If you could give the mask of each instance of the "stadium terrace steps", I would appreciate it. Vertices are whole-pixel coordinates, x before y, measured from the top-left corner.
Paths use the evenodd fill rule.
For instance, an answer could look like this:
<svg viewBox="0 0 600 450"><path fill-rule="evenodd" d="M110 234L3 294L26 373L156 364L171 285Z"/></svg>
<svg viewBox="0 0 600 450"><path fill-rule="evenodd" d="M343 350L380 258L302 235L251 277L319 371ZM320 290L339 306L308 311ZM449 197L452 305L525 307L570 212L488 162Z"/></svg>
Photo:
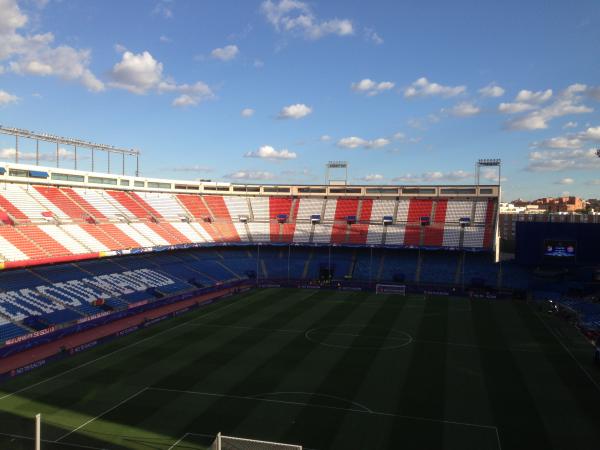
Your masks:
<svg viewBox="0 0 600 450"><path fill-rule="evenodd" d="M171 220L176 219L180 219L189 215L179 201L177 197L166 193L141 192L136 195L142 200L162 217Z"/></svg>
<svg viewBox="0 0 600 450"><path fill-rule="evenodd" d="M19 221L28 221L28 216L19 209L12 203L8 199L3 196L3 191L5 190L0 190L0 209L2 209L6 212L10 214L11 216Z"/></svg>
<svg viewBox="0 0 600 450"><path fill-rule="evenodd" d="M35 243L27 248L33 250L36 255L61 256L65 256L70 254L70 251L58 242L50 235L41 228L41 226L33 225L25 225L18 227L18 231L24 238L23 242L29 239ZM41 248L41 252L34 251Z"/></svg>
<svg viewBox="0 0 600 450"><path fill-rule="evenodd" d="M259 197L249 197L249 198L253 213L253 220L260 222L268 222L270 218L269 211L269 198Z"/></svg>
<svg viewBox="0 0 600 450"><path fill-rule="evenodd" d="M358 245L366 244L368 239L369 225L372 216L373 200L369 199L362 199L359 203L357 219L359 221L355 224L350 225L347 242L351 244L360 244ZM381 245L381 240L377 243Z"/></svg>
<svg viewBox="0 0 600 450"><path fill-rule="evenodd" d="M91 249L88 248L75 238L70 235L57 225L40 225L39 228L41 230L67 250L66 254L81 254L90 253Z"/></svg>
<svg viewBox="0 0 600 450"><path fill-rule="evenodd" d="M128 248L128 246L121 242L119 242L118 238L114 235L114 231L111 235L105 232L103 226L99 225L95 225L88 223L82 223L78 225L80 227L104 247L109 250L117 250L121 249Z"/></svg>
<svg viewBox="0 0 600 450"><path fill-rule="evenodd" d="M206 202L207 207L212 213L215 220L213 223L219 234L222 242L240 242L241 240L225 202L222 196L205 196L201 198Z"/></svg>
<svg viewBox="0 0 600 450"><path fill-rule="evenodd" d="M23 252L9 241L9 240L2 236L2 230L6 228L0 226L0 257L4 260L16 261L29 259L29 256Z"/></svg>
<svg viewBox="0 0 600 450"><path fill-rule="evenodd" d="M27 259L45 258L49 256L48 252L38 245L31 239L21 232L21 227L17 228L10 226L0 226L0 235L12 245L20 252L26 255ZM10 249L7 246L7 253ZM5 258L9 254L4 254ZM18 255L18 252L13 254Z"/></svg>
<svg viewBox="0 0 600 450"><path fill-rule="evenodd" d="M181 194L177 194L176 197L186 209L191 216L199 220L199 224L192 223L191 225L196 229L196 231L204 236L206 241L213 241L217 242L221 240L219 232L213 227L211 223L206 222L206 219L212 219L213 215L203 200L203 198L197 195ZM200 227L204 232L200 231Z"/></svg>
<svg viewBox="0 0 600 450"><path fill-rule="evenodd" d="M115 200L127 211L127 215L131 217L136 217L140 219L147 219L152 213L147 209L134 197L127 192L123 191L118 191L108 190L107 193Z"/></svg>
<svg viewBox="0 0 600 450"><path fill-rule="evenodd" d="M288 223L294 215L292 208L294 206L292 198L279 198L273 197L269 199L269 209L270 213L269 217L270 227L270 238L271 242L291 242L293 238L295 224L291 223ZM277 218L281 215L286 215L287 217L286 223L280 224Z"/></svg>
<svg viewBox="0 0 600 450"><path fill-rule="evenodd" d="M135 248L144 247L151 247L156 245L144 235L140 233L137 229L126 223L118 223L114 225L114 226L124 233L128 238L132 240L136 243Z"/></svg>
<svg viewBox="0 0 600 450"><path fill-rule="evenodd" d="M31 196L28 191L34 189L28 185L28 189L25 189L20 185L9 183L3 185L1 193L5 200L10 204L15 205L19 205L19 211L30 221L35 221L39 222L45 220L42 214L48 211L48 209L42 205Z"/></svg>
<svg viewBox="0 0 600 450"><path fill-rule="evenodd" d="M93 216L100 219L105 218L111 221L116 221L121 220L121 216L127 216L129 215L128 211L109 195L109 191L96 189L82 188L73 188L73 192L91 206L91 207L100 214ZM75 195L70 197L75 200Z"/></svg>
<svg viewBox="0 0 600 450"><path fill-rule="evenodd" d="M495 200L428 199L422 198L396 200L363 198L274 197L236 196L119 191L114 189L76 188L5 183L4 189L0 189L0 213L5 212L5 224L0 224L0 261L8 262L10 267L39 264L57 257L77 259L93 257L99 253L145 247L197 244L250 242L273 243L297 243L367 245L486 248L492 248L497 204ZM464 217L471 217L471 226L464 229L457 222ZM422 227L419 220L425 216L430 218L430 226ZM383 216L392 216L392 224L383 226ZM312 223L311 218L320 215L319 223ZM350 222L349 217L356 217L355 222Z"/></svg>
<svg viewBox="0 0 600 450"><path fill-rule="evenodd" d="M183 236L187 239L188 242L197 243L202 243L207 241L204 236L198 232L199 231L189 223L185 222L173 222L168 224L174 228Z"/></svg>
<svg viewBox="0 0 600 450"><path fill-rule="evenodd" d="M82 208L81 204L77 204L69 197L62 192L59 188L51 186L35 186L34 188L63 212L71 218L76 219L81 219L90 213Z"/></svg>
<svg viewBox="0 0 600 450"><path fill-rule="evenodd" d="M75 239L80 243L85 246L88 251L95 252L107 251L110 249L92 235L86 231L80 226L76 224L66 224L64 225L60 225L57 229L62 229L65 233L71 236Z"/></svg>
<svg viewBox="0 0 600 450"><path fill-rule="evenodd" d="M97 219L106 219L106 216L103 214L85 199L71 188L62 187L61 190L64 195L69 198L70 201L78 205L80 205L83 210L94 218Z"/></svg>

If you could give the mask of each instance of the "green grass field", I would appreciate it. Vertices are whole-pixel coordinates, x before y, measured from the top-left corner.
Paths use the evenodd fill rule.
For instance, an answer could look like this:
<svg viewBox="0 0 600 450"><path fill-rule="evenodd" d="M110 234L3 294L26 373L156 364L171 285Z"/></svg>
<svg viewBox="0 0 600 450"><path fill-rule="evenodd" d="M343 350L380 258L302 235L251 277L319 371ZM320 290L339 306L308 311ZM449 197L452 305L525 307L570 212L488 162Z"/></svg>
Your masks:
<svg viewBox="0 0 600 450"><path fill-rule="evenodd" d="M231 435L301 444L307 449L490 449L600 449L600 372L592 366L591 348L574 330L552 317L541 316L527 304L497 301L412 297L326 291L272 289L251 291L216 303L35 371L0 386L0 450L33 449L34 414L43 414L43 449L201 449L209 446L218 431Z"/></svg>

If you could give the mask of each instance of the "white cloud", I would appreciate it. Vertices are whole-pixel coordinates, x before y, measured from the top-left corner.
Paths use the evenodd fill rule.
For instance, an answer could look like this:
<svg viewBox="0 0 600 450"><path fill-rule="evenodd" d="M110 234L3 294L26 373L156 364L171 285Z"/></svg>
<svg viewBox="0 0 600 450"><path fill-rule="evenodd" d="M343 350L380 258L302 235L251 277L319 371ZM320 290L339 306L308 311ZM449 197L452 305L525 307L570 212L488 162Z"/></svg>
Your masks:
<svg viewBox="0 0 600 450"><path fill-rule="evenodd" d="M238 171L225 175L225 179L226 178L237 180L270 180L276 177L271 172L265 171L243 170L238 170Z"/></svg>
<svg viewBox="0 0 600 450"><path fill-rule="evenodd" d="M450 111L452 115L460 117L464 117L473 116L478 114L482 111L478 106L470 102L461 102L453 107Z"/></svg>
<svg viewBox="0 0 600 450"><path fill-rule="evenodd" d="M388 81L376 82L370 79L366 78L359 81L351 84L351 88L356 92L363 93L369 96L373 96L385 91L393 89L395 83Z"/></svg>
<svg viewBox="0 0 600 450"><path fill-rule="evenodd" d="M294 104L283 107L278 116L278 118L283 119L299 119L307 116L312 113L312 108L304 104Z"/></svg>
<svg viewBox="0 0 600 450"><path fill-rule="evenodd" d="M248 152L244 154L244 157L257 158L273 160L283 160L296 159L298 154L287 149L277 150L271 146L265 145L254 151Z"/></svg>
<svg viewBox="0 0 600 450"><path fill-rule="evenodd" d="M67 81L74 81L82 84L90 91L97 92L104 89L104 85L90 70L91 50L79 50L66 45L60 45L53 48L54 37L53 33L35 34L20 34L19 29L27 25L29 17L20 10L16 0L0 0L0 61L7 60L9 70L20 75L47 76L55 76Z"/></svg>
<svg viewBox="0 0 600 450"><path fill-rule="evenodd" d="M393 136L394 139L397 140L405 140L406 136L404 133L400 132L396 132Z"/></svg>
<svg viewBox="0 0 600 450"><path fill-rule="evenodd" d="M596 170L600 169L600 158L597 157L595 149L559 149L561 150L534 151L529 153L529 163L525 169L533 172L544 171L583 170Z"/></svg>
<svg viewBox="0 0 600 450"><path fill-rule="evenodd" d="M529 90L520 90L515 99L517 102L532 103L539 104L545 102L551 98L553 94L552 88L547 90L534 92Z"/></svg>
<svg viewBox="0 0 600 450"><path fill-rule="evenodd" d="M196 173L212 172L213 170L214 169L208 166L198 165L187 165L185 166L174 167L170 169L175 172L198 172Z"/></svg>
<svg viewBox="0 0 600 450"><path fill-rule="evenodd" d="M349 149L363 148L370 149L376 149L381 148L387 146L390 142L390 140L385 138L379 138L372 140L368 140L354 136L341 138L337 143L338 147Z"/></svg>
<svg viewBox="0 0 600 450"><path fill-rule="evenodd" d="M154 9L152 11L153 14L160 15L165 18L169 19L173 18L172 4L172 0L159 0L155 5Z"/></svg>
<svg viewBox="0 0 600 450"><path fill-rule="evenodd" d="M466 87L462 85L460 86L446 86L435 83L429 82L427 78L421 77L404 90L404 96L408 98L415 97L435 96L450 97L456 96L466 92Z"/></svg>
<svg viewBox="0 0 600 450"><path fill-rule="evenodd" d="M578 123L573 121L570 121L563 125L563 129L576 128L578 125Z"/></svg>
<svg viewBox="0 0 600 450"><path fill-rule="evenodd" d="M200 81L193 84L177 84L172 80L163 76L163 64L159 62L147 51L137 54L126 50L122 55L121 61L115 64L110 74L112 81L109 86L122 89L140 95L150 92L163 93L175 93L180 94L173 100L172 105L177 107L188 106L194 106L205 100L214 98L214 94L208 85Z"/></svg>
<svg viewBox="0 0 600 450"><path fill-rule="evenodd" d="M485 180L490 181L497 183L498 181L498 171L491 168L489 168L482 171L481 178ZM502 182L507 181L506 177L502 176L500 180Z"/></svg>
<svg viewBox="0 0 600 450"><path fill-rule="evenodd" d="M373 43L377 45L380 45L384 43L384 41L373 29L369 28L365 28L364 31L364 35L366 40Z"/></svg>
<svg viewBox="0 0 600 450"><path fill-rule="evenodd" d="M135 54L129 51L124 51L121 61L115 64L111 72L111 77L114 81L110 83L111 86L127 90L136 94L145 94L148 90L157 88L163 77L163 64L158 62L147 50L139 54Z"/></svg>
<svg viewBox="0 0 600 450"><path fill-rule="evenodd" d="M507 114L514 114L530 110L535 108L535 106L530 104L518 102L514 102L506 103L504 102L499 104L498 108L499 112Z"/></svg>
<svg viewBox="0 0 600 450"><path fill-rule="evenodd" d="M443 172L437 171L424 173L422 176L423 181L427 182L442 181L461 181L474 176L470 173L462 170L456 170L458 171L447 172Z"/></svg>
<svg viewBox="0 0 600 450"><path fill-rule="evenodd" d="M396 182L407 183L418 183L422 180L419 176L408 173L403 175L397 176L392 179L392 181Z"/></svg>
<svg viewBox="0 0 600 450"><path fill-rule="evenodd" d="M228 45L221 48L216 48L211 51L211 55L214 59L218 59L222 61L228 61L233 59L237 56L239 52L239 48L235 45Z"/></svg>
<svg viewBox="0 0 600 450"><path fill-rule="evenodd" d="M595 140L600 141L600 126L595 126L597 127L589 127L584 131L580 133L577 134L578 137L585 140Z"/></svg>
<svg viewBox="0 0 600 450"><path fill-rule="evenodd" d="M434 171L426 172L419 176L411 174L407 174L395 177L393 181L405 183L436 183L446 181L461 181L473 177L472 173L460 170L448 172Z"/></svg>
<svg viewBox="0 0 600 450"><path fill-rule="evenodd" d="M0 158L7 160L15 160L16 151L15 148L5 148L0 150ZM36 161L36 152L24 152L20 149L18 153L19 161ZM74 160L74 152L70 150L60 147L58 152L60 160ZM56 152L53 151L49 153L39 153L39 161L53 162L56 161ZM78 155L78 160L86 158L84 156Z"/></svg>
<svg viewBox="0 0 600 450"><path fill-rule="evenodd" d="M255 112L255 110L251 108L245 108L241 110L241 116L245 118L248 118L253 116Z"/></svg>
<svg viewBox="0 0 600 450"><path fill-rule="evenodd" d="M575 149L579 148L583 145L583 141L579 138L575 137L556 137L548 139L538 142L533 142L532 147L540 148L563 149Z"/></svg>
<svg viewBox="0 0 600 450"><path fill-rule="evenodd" d="M482 88L478 91L481 96L486 97L491 97L495 98L500 97L505 94L505 90L501 87L499 86L494 83L491 83L486 86Z"/></svg>
<svg viewBox="0 0 600 450"><path fill-rule="evenodd" d="M586 130L564 136L553 137L539 142L533 142L531 146L535 148L566 149L579 149L583 147L587 141L600 141L600 126L588 127Z"/></svg>
<svg viewBox="0 0 600 450"><path fill-rule="evenodd" d="M264 67L264 62L262 60L258 59L254 59L253 64L254 67L256 68L260 68Z"/></svg>
<svg viewBox="0 0 600 450"><path fill-rule="evenodd" d="M165 43L171 43L172 41L172 39L165 35L161 35L159 38L160 42Z"/></svg>
<svg viewBox="0 0 600 450"><path fill-rule="evenodd" d="M280 0L279 2L271 0L266 0L261 3L260 9L270 24L279 32L302 36L308 39L315 40L328 35L348 36L354 34L354 30L352 22L347 19L339 19L321 20L316 17L311 8L307 3L297 0Z"/></svg>
<svg viewBox="0 0 600 450"><path fill-rule="evenodd" d="M524 90L520 91L515 100L517 104L528 105L532 111L525 115L513 119L506 123L507 128L513 130L531 130L544 129L548 128L548 124L552 119L568 115L576 114L591 113L593 109L585 105L581 104L582 98L581 94L587 92L587 86L580 84L573 84L558 94L555 100L545 106L540 105L546 102L552 97L552 90L535 92Z"/></svg>
<svg viewBox="0 0 600 450"><path fill-rule="evenodd" d="M556 184L563 185L570 185L574 183L575 181L574 179L569 177L566 177L554 183Z"/></svg>
<svg viewBox="0 0 600 450"><path fill-rule="evenodd" d="M182 94L174 99L172 102L172 106L179 107L195 106L199 103L199 99L190 95L186 94Z"/></svg>
<svg viewBox="0 0 600 450"><path fill-rule="evenodd" d="M18 102L19 98L18 97L3 90L0 90L0 106L4 106L10 104L12 104Z"/></svg>
<svg viewBox="0 0 600 450"><path fill-rule="evenodd" d="M383 175L374 173L375 174L368 174L362 177L356 179L358 180L366 182L382 181L386 178Z"/></svg>
<svg viewBox="0 0 600 450"><path fill-rule="evenodd" d="M323 142L327 142L331 141L332 137L328 135L322 135L320 138L321 141Z"/></svg>

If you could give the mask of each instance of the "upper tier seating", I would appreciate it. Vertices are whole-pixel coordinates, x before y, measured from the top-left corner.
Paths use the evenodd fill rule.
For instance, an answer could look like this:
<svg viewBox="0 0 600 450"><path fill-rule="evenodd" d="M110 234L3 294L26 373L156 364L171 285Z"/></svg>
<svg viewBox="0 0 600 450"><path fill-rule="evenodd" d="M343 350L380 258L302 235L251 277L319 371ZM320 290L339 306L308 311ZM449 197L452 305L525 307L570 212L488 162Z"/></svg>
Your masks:
<svg viewBox="0 0 600 450"><path fill-rule="evenodd" d="M25 267L54 262L92 258L107 252L162 246L200 245L216 243L294 243L410 246L491 248L496 204L487 200L378 199L360 198L271 197L186 194L107 189L30 185L4 182L0 187L0 241L0 264L4 267ZM419 217L433 215L431 230L420 230ZM469 216L473 224L463 230L458 224L458 219ZM383 226L383 216L392 217L394 224ZM319 217L319 223L312 223L315 216Z"/></svg>

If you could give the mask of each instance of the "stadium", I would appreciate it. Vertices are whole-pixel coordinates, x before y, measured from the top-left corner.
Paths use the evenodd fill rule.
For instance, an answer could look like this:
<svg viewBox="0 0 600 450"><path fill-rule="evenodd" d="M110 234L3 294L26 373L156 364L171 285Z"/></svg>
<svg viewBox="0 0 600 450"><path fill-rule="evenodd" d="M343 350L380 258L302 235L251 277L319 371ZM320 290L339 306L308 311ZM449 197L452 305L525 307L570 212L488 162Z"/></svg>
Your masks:
<svg viewBox="0 0 600 450"><path fill-rule="evenodd" d="M497 218L500 185L354 185L338 181L320 185L244 184L142 178L120 174L23 164L17 161L0 163L0 342L0 443L6 449L102 449L305 448L309 449L422 448L500 449L521 448L586 448L599 437L598 374L592 366L590 347L582 333L561 318L546 313L551 295L565 290L565 280L546 277L537 282L531 266L499 261ZM100 153L119 149L16 129L2 128L17 140L32 139L86 147ZM499 166L499 160L479 160L479 166ZM340 161L328 164L328 169L348 168ZM581 303L563 303L573 312ZM526 242L540 235L536 228Z"/></svg>
<svg viewBox="0 0 600 450"><path fill-rule="evenodd" d="M600 11L596 0L565 1L231 0L0 0L0 450L594 450L600 447L600 61Z"/></svg>

